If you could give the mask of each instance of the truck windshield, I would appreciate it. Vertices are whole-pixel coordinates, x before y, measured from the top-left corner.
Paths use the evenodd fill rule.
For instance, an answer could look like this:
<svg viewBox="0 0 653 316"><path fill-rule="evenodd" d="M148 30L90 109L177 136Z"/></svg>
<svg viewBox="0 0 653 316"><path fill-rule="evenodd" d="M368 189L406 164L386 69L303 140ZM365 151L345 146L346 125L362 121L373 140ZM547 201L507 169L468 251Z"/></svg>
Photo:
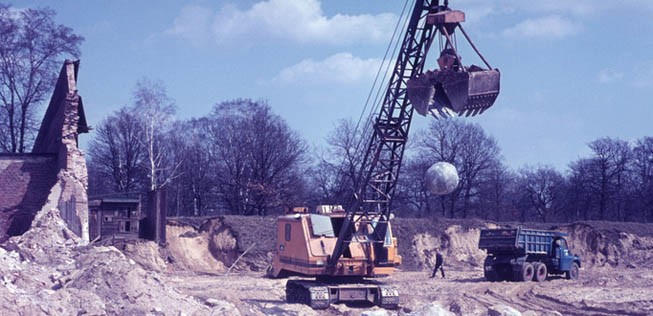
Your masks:
<svg viewBox="0 0 653 316"><path fill-rule="evenodd" d="M562 249L568 249L566 241L564 238L555 238L552 250L557 256L557 252L561 250Z"/></svg>
<svg viewBox="0 0 653 316"><path fill-rule="evenodd" d="M559 242L561 247L565 249L567 249L568 248L566 240L562 238L558 239Z"/></svg>

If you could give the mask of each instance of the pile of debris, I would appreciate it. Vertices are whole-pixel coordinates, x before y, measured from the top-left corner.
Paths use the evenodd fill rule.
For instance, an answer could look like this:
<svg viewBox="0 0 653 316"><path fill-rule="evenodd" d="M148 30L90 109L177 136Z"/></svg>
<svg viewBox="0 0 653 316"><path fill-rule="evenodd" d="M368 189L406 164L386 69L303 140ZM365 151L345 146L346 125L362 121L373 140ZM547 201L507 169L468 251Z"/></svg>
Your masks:
<svg viewBox="0 0 653 316"><path fill-rule="evenodd" d="M228 308L230 314L239 313L232 304L225 302L215 303L215 298L208 302L201 302L195 298L182 294L163 283L161 276L156 271L146 271L138 264L113 246L95 246L86 244L68 228L55 208L37 214L30 228L25 234L11 238L0 246L0 309L3 315L34 315L38 314L57 315L89 314L98 315L129 314L148 315L168 314L179 315L208 315L213 312L224 313Z"/></svg>

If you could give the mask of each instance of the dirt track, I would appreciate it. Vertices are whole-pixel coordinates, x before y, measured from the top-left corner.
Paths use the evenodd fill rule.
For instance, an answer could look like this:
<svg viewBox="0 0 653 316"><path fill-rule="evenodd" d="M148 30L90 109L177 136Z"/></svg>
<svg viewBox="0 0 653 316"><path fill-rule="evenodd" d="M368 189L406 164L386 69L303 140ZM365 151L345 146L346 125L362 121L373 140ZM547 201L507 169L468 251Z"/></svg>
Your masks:
<svg viewBox="0 0 653 316"><path fill-rule="evenodd" d="M489 307L501 304L514 308L523 313L529 311L534 315L543 315L555 311L563 315L653 315L653 271L646 269L597 268L581 270L581 279L577 281L570 281L560 278L553 278L542 283L530 282L488 282L483 279L481 270L446 270L448 279L428 279L428 273L420 272L401 272L385 280L401 289L401 308L390 313L404 315L418 310L424 306L434 302L457 315L487 315ZM364 312L378 310L376 306L347 306L343 304L335 304L325 311L314 311L307 306L285 303L284 290L285 280L263 278L260 273L240 273L227 276L217 275L170 274L166 277L167 283L184 293L198 298L202 301L212 298L225 300L235 304L243 315L359 315Z"/></svg>

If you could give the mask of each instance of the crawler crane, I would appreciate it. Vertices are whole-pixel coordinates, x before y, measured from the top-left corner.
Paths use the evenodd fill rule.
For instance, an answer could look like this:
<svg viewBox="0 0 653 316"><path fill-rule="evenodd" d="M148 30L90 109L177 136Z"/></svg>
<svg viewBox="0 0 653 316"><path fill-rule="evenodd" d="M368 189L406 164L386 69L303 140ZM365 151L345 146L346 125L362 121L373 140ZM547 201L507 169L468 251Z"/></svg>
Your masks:
<svg viewBox="0 0 653 316"><path fill-rule="evenodd" d="M374 117L371 136L357 177L352 200L345 208L321 206L316 214L298 213L279 216L275 254L269 273L272 277L301 276L306 278L288 280L286 286L287 302L307 304L316 309L325 309L333 302L354 301L367 301L385 308L397 308L399 303L399 291L394 287L378 282L373 278L392 274L401 263L396 240L392 233L390 221L392 203L413 113L440 118L457 115L473 116L481 113L493 105L499 93L499 71L492 68L478 51L461 26L465 19L464 12L449 9L447 1L417 0L412 8L388 84L378 112ZM487 67L463 66L456 45L456 36L459 32L464 37ZM437 69L424 72L427 55L432 45L439 38L440 53Z"/></svg>

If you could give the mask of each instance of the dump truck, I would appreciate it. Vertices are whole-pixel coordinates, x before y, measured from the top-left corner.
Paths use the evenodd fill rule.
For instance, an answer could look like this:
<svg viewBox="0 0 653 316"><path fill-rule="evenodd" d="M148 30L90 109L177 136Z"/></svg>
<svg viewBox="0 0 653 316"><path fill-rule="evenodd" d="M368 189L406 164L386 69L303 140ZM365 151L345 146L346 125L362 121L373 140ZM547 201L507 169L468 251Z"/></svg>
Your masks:
<svg viewBox="0 0 653 316"><path fill-rule="evenodd" d="M484 264L484 276L489 281L529 281L534 280L540 282L546 280L548 275L563 275L568 279L574 280L578 278L581 265L580 257L571 253L565 238L566 233L554 231L529 229L521 228L514 228L482 229L480 233L479 248L488 252Z"/></svg>
<svg viewBox="0 0 653 316"><path fill-rule="evenodd" d="M357 147L354 156L362 158L353 178L350 201L343 201L344 207L335 209L324 208L316 214L298 213L285 215L278 218L276 250L268 273L272 277L299 276L303 279L289 279L286 284L287 302L307 304L316 309L328 308L331 303L347 301L368 301L386 308L397 308L399 303L398 289L381 281L378 277L391 275L401 263L396 240L392 234L391 219L397 210L392 207L413 113L443 119L452 116L474 116L482 113L493 105L499 93L500 70L492 68L480 54L463 29L465 14L461 11L449 9L448 0L415 0L412 11L402 14L398 25L405 25L404 37L396 36L394 46L399 48L394 64L381 63L394 69L379 69L379 74L390 73L384 96L376 99L378 112L370 114L369 125L362 121L360 134L368 138ZM461 34L486 66L463 65L458 46L456 34ZM439 43L438 69L426 70L428 51L434 51ZM361 118L369 114L366 105Z"/></svg>

